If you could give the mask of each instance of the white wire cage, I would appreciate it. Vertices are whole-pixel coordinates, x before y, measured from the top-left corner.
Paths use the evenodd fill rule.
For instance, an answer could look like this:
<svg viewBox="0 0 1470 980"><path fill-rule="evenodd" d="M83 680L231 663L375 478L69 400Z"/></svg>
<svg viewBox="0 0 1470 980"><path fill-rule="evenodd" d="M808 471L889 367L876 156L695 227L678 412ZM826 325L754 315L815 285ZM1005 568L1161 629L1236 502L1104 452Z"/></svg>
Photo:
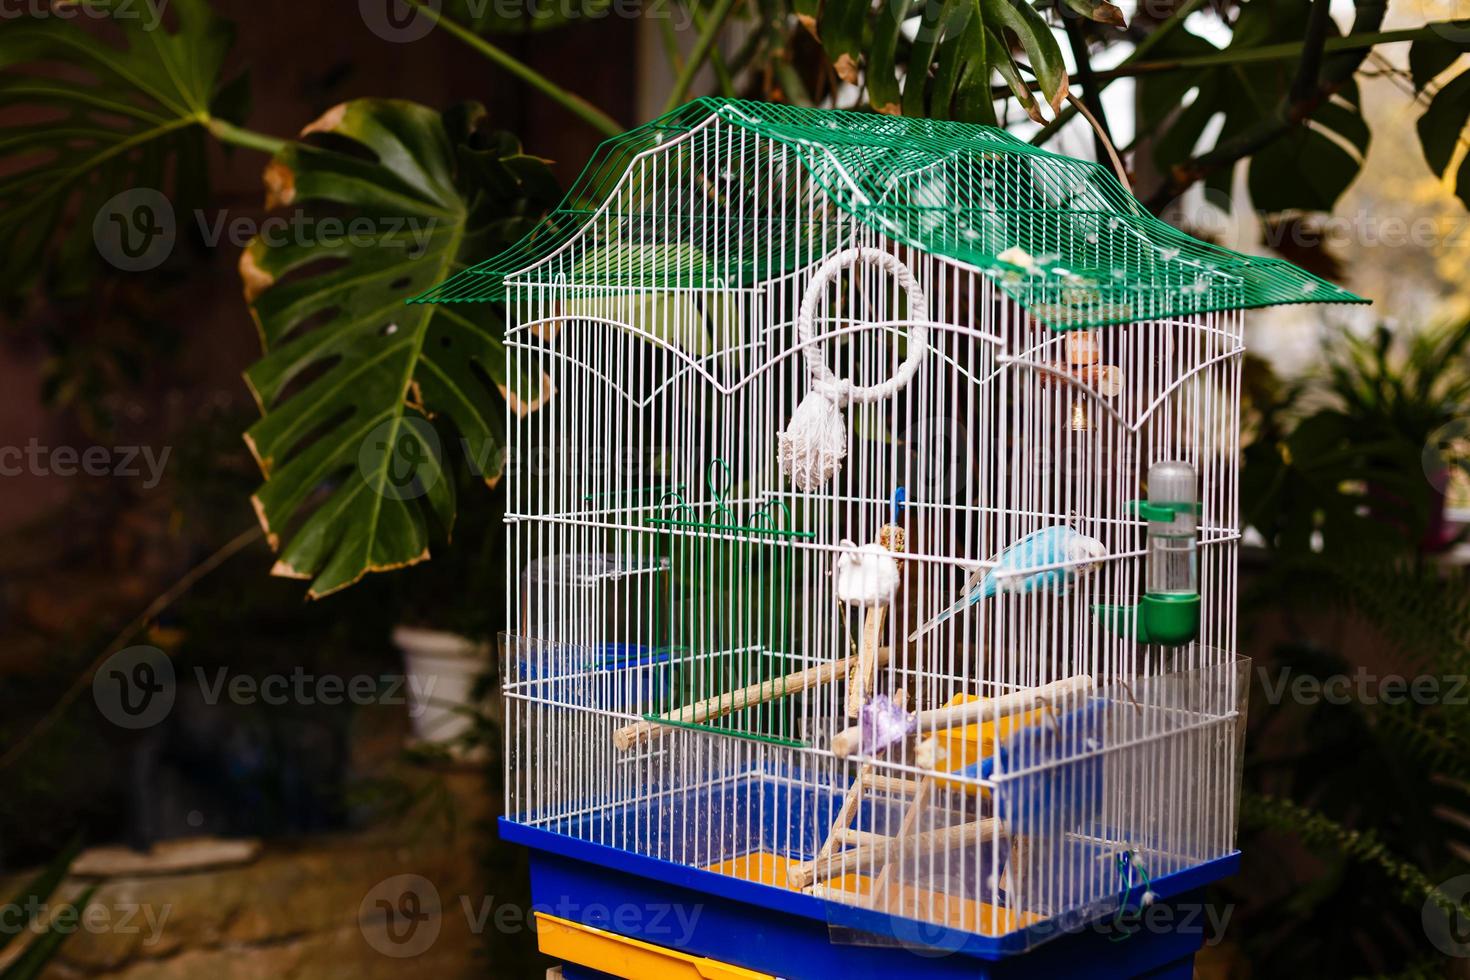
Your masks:
<svg viewBox="0 0 1470 980"><path fill-rule="evenodd" d="M559 212L563 222L496 270L469 270L433 298L474 298L491 277L509 308L507 376L539 397L509 421L510 627L503 644L507 816L575 839L965 933L1039 941L1063 924L1114 913L1149 883L1234 852L1246 680L1236 652L1239 420L1243 308L1259 301L1247 259L1203 246L1181 253L1178 237L1123 211L1090 165L1015 149L1007 136L973 127L834 129L828 144L780 128L748 104L718 103L654 127ZM1190 637L1159 642L1141 622L1159 519L1189 531L1176 556L1197 600ZM1189 513L1140 511L1156 463L1190 474ZM1295 269L1313 300L1341 297ZM915 156L916 138L948 141Z"/></svg>

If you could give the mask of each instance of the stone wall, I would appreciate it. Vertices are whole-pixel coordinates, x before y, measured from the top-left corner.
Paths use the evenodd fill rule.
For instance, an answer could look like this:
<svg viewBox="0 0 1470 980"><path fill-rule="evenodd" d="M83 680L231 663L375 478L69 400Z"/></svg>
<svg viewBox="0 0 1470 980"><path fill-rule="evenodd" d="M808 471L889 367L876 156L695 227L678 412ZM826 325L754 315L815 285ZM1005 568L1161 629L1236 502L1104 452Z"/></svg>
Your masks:
<svg viewBox="0 0 1470 980"><path fill-rule="evenodd" d="M121 980L232 980L250 978L370 980L416 976L450 978L504 975L489 968L474 912L484 908L485 868L478 856L485 843L475 829L484 819L467 820L463 806L456 806L454 833L438 822L407 821L395 830L263 844L241 862L236 845L234 863L178 871L168 847L157 850L152 861L115 852L83 854L72 867L87 874L72 874L53 898L53 909L95 884L86 915L42 976L47 980L102 978ZM451 777L463 789L476 789L483 777L462 772ZM22 878L0 882L6 896L14 895ZM208 863L208 846L194 846L202 862ZM13 957L23 943L15 942L6 952Z"/></svg>

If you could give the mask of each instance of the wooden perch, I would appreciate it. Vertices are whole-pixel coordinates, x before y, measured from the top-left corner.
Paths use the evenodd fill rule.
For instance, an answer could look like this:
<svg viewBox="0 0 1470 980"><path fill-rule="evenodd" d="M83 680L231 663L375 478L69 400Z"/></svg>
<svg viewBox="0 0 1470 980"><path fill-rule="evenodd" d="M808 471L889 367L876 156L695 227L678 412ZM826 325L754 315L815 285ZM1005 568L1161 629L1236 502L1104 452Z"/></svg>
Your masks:
<svg viewBox="0 0 1470 980"><path fill-rule="evenodd" d="M780 677L756 683L732 692L727 692L661 715L657 720L645 720L617 729L613 734L614 745L620 750L626 750L660 737L668 731L671 724L697 724L814 687L830 684L846 677L847 673L857 662L857 658L851 656ZM881 648L875 654L876 665L886 663L890 654L889 648Z"/></svg>
<svg viewBox="0 0 1470 980"><path fill-rule="evenodd" d="M848 717L858 717L862 704L866 700L868 687L872 682L875 671L875 656L879 649L887 610L885 605L864 610L862 639L856 665L848 680L846 704Z"/></svg>
<svg viewBox="0 0 1470 980"><path fill-rule="evenodd" d="M881 641L889 604L885 603L879 606L866 608L863 614L862 639L859 654L860 660L848 680L846 707L848 716L855 718L859 716L863 704L876 684L876 652ZM880 529L878 543L890 552L901 553L905 547L905 531L900 525L886 524ZM901 569L901 562L896 562Z"/></svg>
<svg viewBox="0 0 1470 980"><path fill-rule="evenodd" d="M1047 703L1090 692L1094 689L1093 679L1087 675L1078 675L1037 687L989 699L980 699L957 705L919 712L916 717L917 731L921 733L935 730L985 722L1033 710ZM845 728L832 739L832 749L838 758L845 758L857 752L861 745L861 725Z"/></svg>
<svg viewBox="0 0 1470 980"><path fill-rule="evenodd" d="M832 854L821 862L811 861L792 866L788 872L789 880L794 888L804 888L818 881L866 871L893 860L900 854L936 853L995 839L1002 833L1000 821L994 817L899 838L876 835L863 835L852 838L858 845Z"/></svg>

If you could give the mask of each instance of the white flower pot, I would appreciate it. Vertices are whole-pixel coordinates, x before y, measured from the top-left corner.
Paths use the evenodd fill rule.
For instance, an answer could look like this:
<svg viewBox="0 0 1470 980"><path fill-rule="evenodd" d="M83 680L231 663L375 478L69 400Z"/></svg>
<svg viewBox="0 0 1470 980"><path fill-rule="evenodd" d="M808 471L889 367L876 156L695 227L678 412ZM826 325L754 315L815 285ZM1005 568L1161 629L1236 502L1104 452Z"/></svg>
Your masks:
<svg viewBox="0 0 1470 980"><path fill-rule="evenodd" d="M417 627L399 626L392 633L393 642L403 655L406 672L406 696L415 742L428 745L454 743L473 727L472 713L480 707L472 696L478 677L489 668L489 646L454 633Z"/></svg>

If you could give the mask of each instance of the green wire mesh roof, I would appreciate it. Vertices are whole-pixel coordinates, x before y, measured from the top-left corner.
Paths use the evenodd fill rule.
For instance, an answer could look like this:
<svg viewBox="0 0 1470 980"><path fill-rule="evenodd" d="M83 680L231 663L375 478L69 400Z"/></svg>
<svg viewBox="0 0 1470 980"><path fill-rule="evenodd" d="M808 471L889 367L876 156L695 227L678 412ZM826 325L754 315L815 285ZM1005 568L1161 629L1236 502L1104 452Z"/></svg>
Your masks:
<svg viewBox="0 0 1470 980"><path fill-rule="evenodd" d="M1000 289L1044 323L1068 328L1291 303L1363 303L1364 299L1278 258L1249 256L1194 239L1155 218L1103 166L1041 150L993 127L945 121L708 98L695 101L599 146L561 204L516 246L433 287L410 302L491 302L505 300L508 286L547 284L570 290L749 287L822 258L858 223L904 245L968 265L994 279ZM813 181L827 198L822 208L809 204ZM784 162L799 159L800 176Z"/></svg>

